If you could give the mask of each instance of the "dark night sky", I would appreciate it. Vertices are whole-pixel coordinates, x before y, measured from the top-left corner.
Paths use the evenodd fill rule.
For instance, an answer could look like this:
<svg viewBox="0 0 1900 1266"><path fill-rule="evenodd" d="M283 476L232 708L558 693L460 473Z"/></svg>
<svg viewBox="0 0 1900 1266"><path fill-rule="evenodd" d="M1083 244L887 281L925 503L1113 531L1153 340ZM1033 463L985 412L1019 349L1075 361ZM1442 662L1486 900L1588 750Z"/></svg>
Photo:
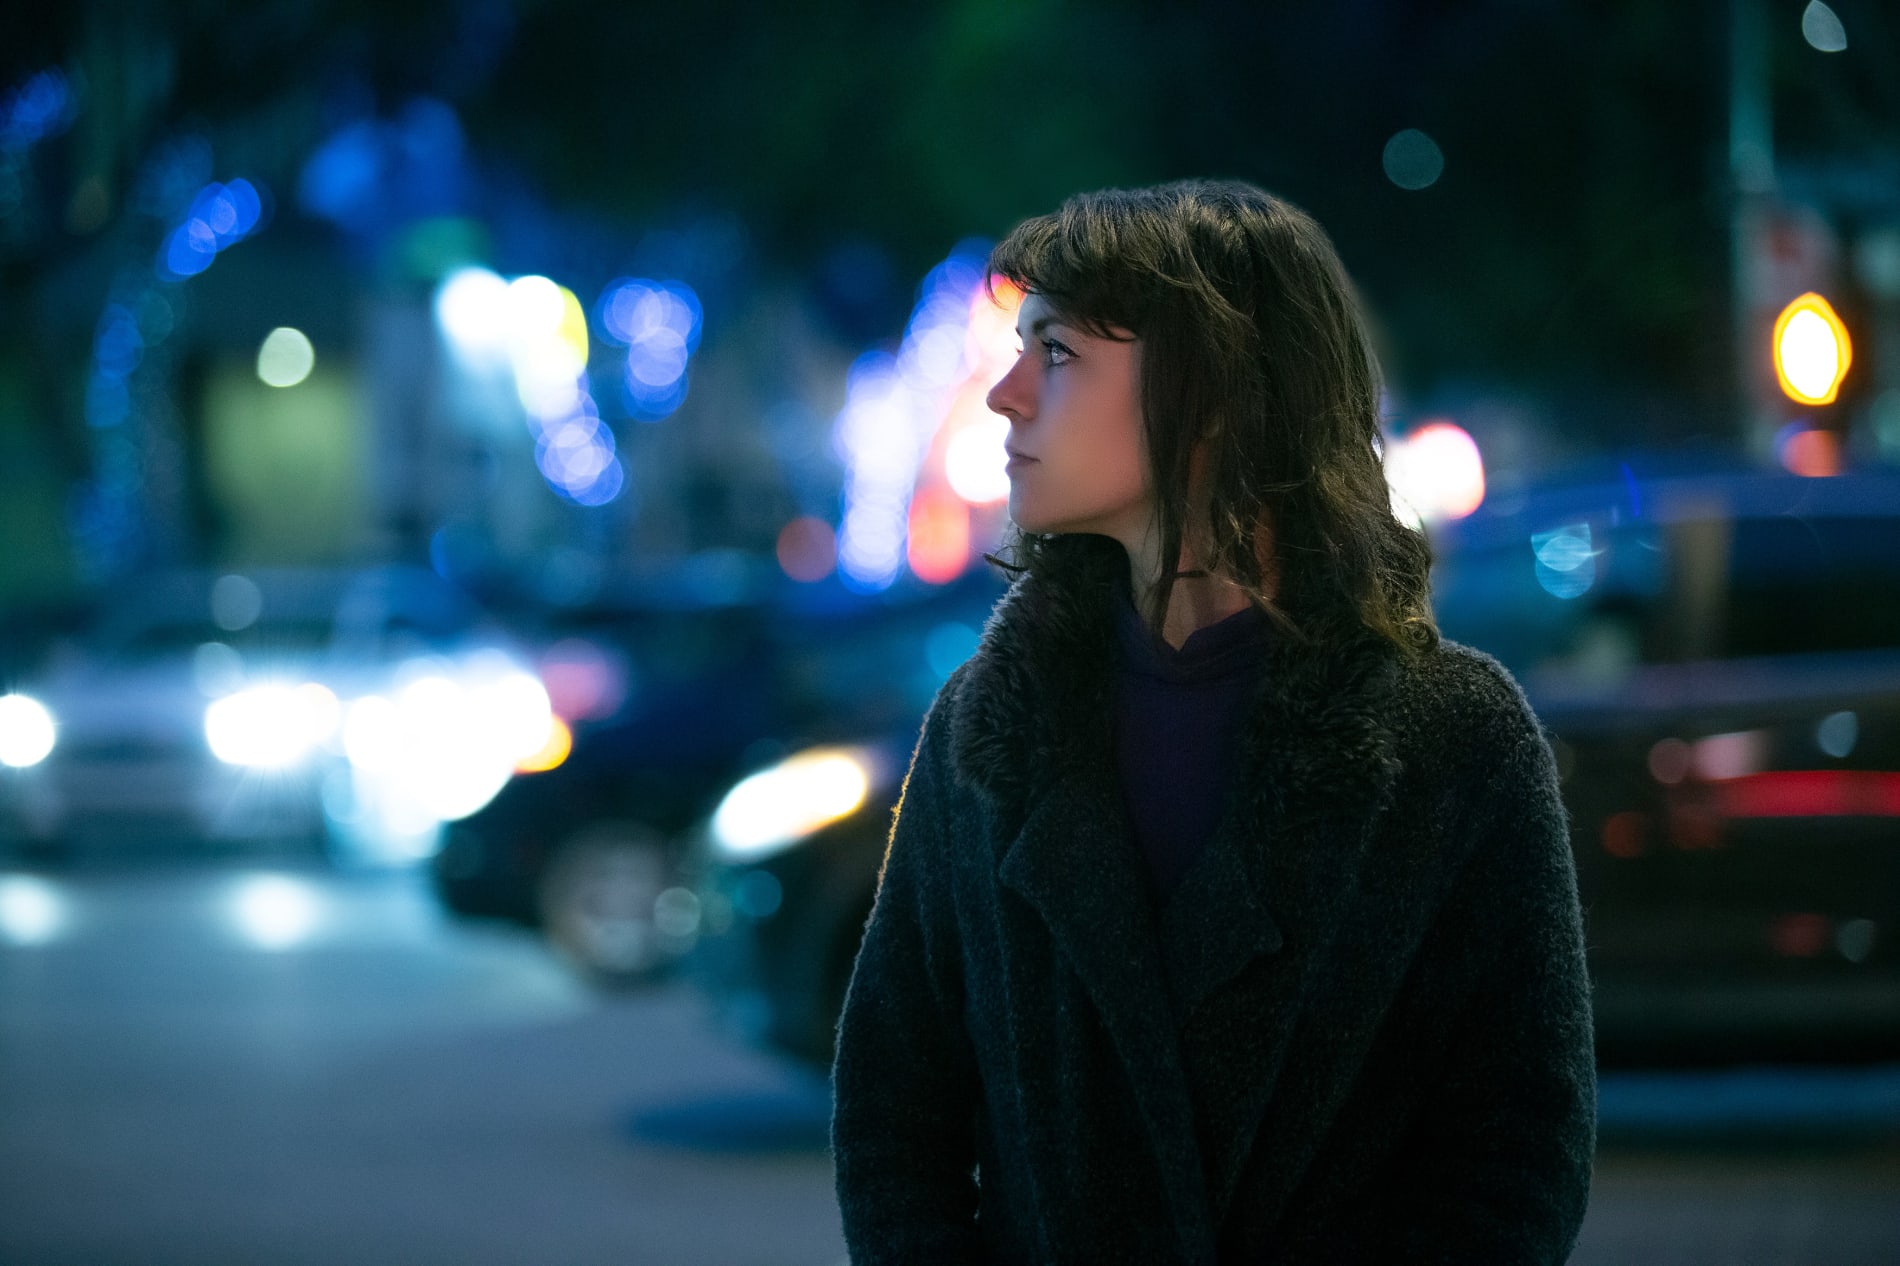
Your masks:
<svg viewBox="0 0 1900 1266"><path fill-rule="evenodd" d="M859 321L894 328L911 300L907 283L968 234L994 235L1076 189L1202 173L1250 178L1307 207L1328 227L1393 337L1395 374L1414 384L1494 380L1562 395L1629 394L1671 401L1685 417L1723 409L1729 388L1725 3L1324 3L1180 5L971 0L907 7L843 0L806 4L370 3L278 3L45 7L6 57L6 83L52 61L93 69L92 107L48 164L48 187L101 171L121 216L132 171L167 137L194 130L287 189L304 154L336 123L430 94L456 106L482 163L517 174L549 201L632 231L710 210L735 214L765 266L819 276L842 249L881 255L892 281ZM1784 154L1863 160L1894 142L1900 94L1888 74L1897 27L1872 0L1843 0L1837 7L1860 41L1847 56L1820 55L1799 39L1800 4L1774 0L1776 125ZM1423 191L1399 190L1381 171L1380 149L1402 127L1426 130L1445 152L1444 176ZM31 283L84 245L52 229L0 247L9 281Z"/></svg>

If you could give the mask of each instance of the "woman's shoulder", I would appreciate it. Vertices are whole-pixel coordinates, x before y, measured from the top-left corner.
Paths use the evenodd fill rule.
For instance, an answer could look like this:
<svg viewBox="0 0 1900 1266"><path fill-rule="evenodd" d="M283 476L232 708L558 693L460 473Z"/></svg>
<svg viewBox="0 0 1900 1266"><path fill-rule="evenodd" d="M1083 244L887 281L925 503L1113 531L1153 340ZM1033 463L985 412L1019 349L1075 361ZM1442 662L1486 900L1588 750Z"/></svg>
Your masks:
<svg viewBox="0 0 1900 1266"><path fill-rule="evenodd" d="M1501 760L1528 745L1547 745L1548 734L1519 682L1499 660L1478 648L1441 638L1435 646L1406 663L1402 672L1395 720L1414 742L1481 762Z"/></svg>

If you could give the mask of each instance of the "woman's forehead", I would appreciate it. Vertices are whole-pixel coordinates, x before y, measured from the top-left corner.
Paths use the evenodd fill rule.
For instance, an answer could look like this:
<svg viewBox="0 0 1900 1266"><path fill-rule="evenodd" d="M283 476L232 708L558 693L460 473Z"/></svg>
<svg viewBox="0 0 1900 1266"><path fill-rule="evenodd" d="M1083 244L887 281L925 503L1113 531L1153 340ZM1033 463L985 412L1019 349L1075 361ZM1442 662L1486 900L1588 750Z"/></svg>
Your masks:
<svg viewBox="0 0 1900 1266"><path fill-rule="evenodd" d="M1032 291L1026 294L1018 310L1016 327L1020 336L1032 337L1049 328L1058 327L1072 335L1087 338L1101 338L1103 333L1065 314L1041 293ZM1116 342L1131 342L1135 337L1132 331L1111 324L1105 329L1109 339Z"/></svg>

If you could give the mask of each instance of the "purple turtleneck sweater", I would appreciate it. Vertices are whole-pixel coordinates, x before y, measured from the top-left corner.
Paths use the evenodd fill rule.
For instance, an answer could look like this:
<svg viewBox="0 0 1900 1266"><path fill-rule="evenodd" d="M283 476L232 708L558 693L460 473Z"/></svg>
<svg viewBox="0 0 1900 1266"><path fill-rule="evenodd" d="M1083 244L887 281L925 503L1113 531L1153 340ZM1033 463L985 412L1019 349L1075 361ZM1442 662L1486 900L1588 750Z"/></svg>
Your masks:
<svg viewBox="0 0 1900 1266"><path fill-rule="evenodd" d="M1154 637L1134 606L1124 578L1117 604L1120 664L1115 743L1123 800L1137 845L1147 863L1157 907L1164 902L1206 846L1226 810L1235 767L1241 720L1262 673L1271 625L1264 613L1251 606L1191 634L1179 650Z"/></svg>

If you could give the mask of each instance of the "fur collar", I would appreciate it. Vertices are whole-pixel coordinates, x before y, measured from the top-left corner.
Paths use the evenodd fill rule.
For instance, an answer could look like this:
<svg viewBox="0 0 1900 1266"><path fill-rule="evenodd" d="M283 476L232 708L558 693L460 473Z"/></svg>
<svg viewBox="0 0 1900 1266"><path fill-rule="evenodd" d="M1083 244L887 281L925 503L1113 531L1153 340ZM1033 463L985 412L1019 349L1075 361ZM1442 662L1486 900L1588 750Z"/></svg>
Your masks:
<svg viewBox="0 0 1900 1266"><path fill-rule="evenodd" d="M1110 759L1117 647L1114 628L1118 575L1126 577L1126 555L1109 537L1063 538L1072 563L1056 583L1021 576L997 603L957 696L951 748L960 777L998 801L1026 806L1055 778L1097 768ZM1242 726L1240 762L1244 786L1275 803L1266 806L1284 826L1286 812L1347 797L1372 796L1382 804L1398 771L1385 719L1400 675L1399 654L1383 639L1369 631L1341 646L1306 647L1285 636L1272 637L1258 695Z"/></svg>

